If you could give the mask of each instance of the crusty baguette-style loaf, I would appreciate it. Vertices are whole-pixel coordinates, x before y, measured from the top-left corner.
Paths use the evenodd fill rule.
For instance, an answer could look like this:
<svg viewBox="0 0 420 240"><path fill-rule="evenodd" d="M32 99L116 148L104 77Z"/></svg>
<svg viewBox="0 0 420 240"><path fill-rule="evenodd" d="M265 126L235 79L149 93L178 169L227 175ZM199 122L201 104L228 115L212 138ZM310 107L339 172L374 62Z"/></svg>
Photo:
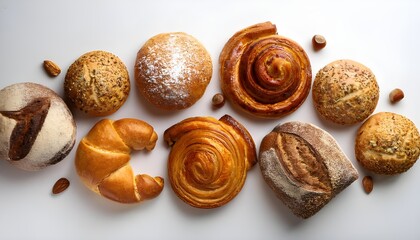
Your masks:
<svg viewBox="0 0 420 240"><path fill-rule="evenodd" d="M129 163L131 150L152 150L155 146L158 137L152 126L143 121L136 119L129 119L127 118L115 121L104 119L98 122L81 141L76 152L75 166L78 174L87 187L100 195L112 200L123 203L134 203L153 198L159 195L163 188L163 179L160 177L154 177L144 174L134 176L132 168Z"/></svg>
<svg viewBox="0 0 420 240"><path fill-rule="evenodd" d="M343 190L358 178L358 173L350 161L341 150L338 144L329 133L311 124L298 122L289 122L278 126L263 139L259 151L259 162L263 177L267 183L275 193L292 211L296 215L303 218L308 218L315 214L335 196Z"/></svg>
<svg viewBox="0 0 420 240"><path fill-rule="evenodd" d="M40 84L26 82L14 84L0 90L0 159L9 161L10 163L19 168L30 171L39 170L63 160L74 147L76 135L76 125L70 111L65 103L54 91Z"/></svg>

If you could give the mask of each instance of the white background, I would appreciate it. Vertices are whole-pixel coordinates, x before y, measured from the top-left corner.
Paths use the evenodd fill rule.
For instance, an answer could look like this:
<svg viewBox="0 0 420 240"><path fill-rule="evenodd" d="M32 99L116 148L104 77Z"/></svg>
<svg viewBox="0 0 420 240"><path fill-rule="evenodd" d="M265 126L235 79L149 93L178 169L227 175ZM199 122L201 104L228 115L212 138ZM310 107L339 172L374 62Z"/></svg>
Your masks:
<svg viewBox="0 0 420 240"><path fill-rule="evenodd" d="M88 117L77 111L73 111L78 127L76 146L67 158L58 164L38 172L24 172L0 160L0 239L278 239L420 239L420 190L420 162L407 172L398 176L387 177L373 175L375 183L373 192L368 196L362 189L361 180L368 172L363 170L354 157L354 143L355 133L360 124L341 128L320 120L314 110L311 97L293 114L280 119L264 120L252 117L236 110L229 104L218 110L211 109L211 97L220 90L218 71L218 56L225 43L236 31L259 22L270 21L277 25L279 34L291 38L301 44L310 58L314 75L322 67L332 61L345 58L357 60L373 70L380 86L380 99L375 112L390 111L405 115L420 127L419 99L420 13L420 1L384 1L321 1L235 1L219 0L197 1L130 1L126 0L110 1L94 0L40 1L0 0L0 88L19 82L30 81L46 85L63 96L63 82L68 66L83 53L93 50L105 50L118 55L128 67L131 79L132 87L128 100L119 111L108 118L114 119L133 117L143 119L153 125L160 138L156 147L151 153L134 153L131 162L137 172L163 176L166 180L164 190L158 198L137 205L122 205L100 197L83 186L74 170L74 156L78 142L99 118ZM361 177L314 216L306 220L297 219L274 195L263 180L258 165L250 171L244 187L238 196L225 206L210 210L196 209L182 202L173 192L167 179L166 164L169 149L161 136L165 129L184 118L203 115L219 118L227 112L248 128L258 146L265 135L277 124L293 120L310 122L323 128L333 135L359 171ZM162 112L148 105L138 93L134 83L133 72L136 53L147 39L160 32L185 31L200 40L212 56L214 67L213 77L203 97L193 107L177 112ZM61 66L63 71L56 79L48 77L41 66L44 59L51 59ZM61 177L67 177L71 183L69 189L57 196L51 194L52 184ZM313 52L310 43L313 34L323 34L327 40L327 47L319 52ZM406 96L401 103L393 105L388 102L388 94L395 87L403 88Z"/></svg>

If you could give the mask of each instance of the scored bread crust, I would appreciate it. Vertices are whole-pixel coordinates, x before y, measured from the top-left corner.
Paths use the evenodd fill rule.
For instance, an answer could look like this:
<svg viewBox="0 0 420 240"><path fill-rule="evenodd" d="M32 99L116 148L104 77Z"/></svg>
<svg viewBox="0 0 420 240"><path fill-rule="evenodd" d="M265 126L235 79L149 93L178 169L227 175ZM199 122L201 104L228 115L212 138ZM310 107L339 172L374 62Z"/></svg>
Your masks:
<svg viewBox="0 0 420 240"><path fill-rule="evenodd" d="M379 112L367 119L358 130L355 142L355 152L356 158L363 167L375 173L380 174L391 175L403 173L412 167L420 156L420 138L419 133L414 123L406 117L395 113L387 112Z"/></svg>
<svg viewBox="0 0 420 240"><path fill-rule="evenodd" d="M277 126L274 130L264 137L261 143L259 153L259 163L262 174L266 182L280 199L290 208L295 215L304 218L308 218L315 214L335 196L343 190L358 178L358 173L332 136L325 131L311 124L299 122L290 122Z"/></svg>
<svg viewBox="0 0 420 240"><path fill-rule="evenodd" d="M14 84L6 87L0 90L0 158L8 161L13 165L21 169L29 171L36 171L57 163L63 160L73 148L76 138L76 131L77 127L72 114L65 103L57 93L50 89L37 83L24 82ZM13 156L19 151L19 156Z"/></svg>
<svg viewBox="0 0 420 240"><path fill-rule="evenodd" d="M86 53L79 57L69 68L65 77L64 86L65 93L73 105L80 110L92 116L104 116L109 115L117 111L125 102L128 97L130 90L130 81L128 72L124 63L115 55L111 53L97 50Z"/></svg>
<svg viewBox="0 0 420 240"><path fill-rule="evenodd" d="M351 60L345 59L335 61L328 64L317 72L315 77L312 90L312 95L314 106L321 117L336 124L347 125L353 124L361 122L374 112L379 99L379 87L374 74L369 68L358 62Z"/></svg>

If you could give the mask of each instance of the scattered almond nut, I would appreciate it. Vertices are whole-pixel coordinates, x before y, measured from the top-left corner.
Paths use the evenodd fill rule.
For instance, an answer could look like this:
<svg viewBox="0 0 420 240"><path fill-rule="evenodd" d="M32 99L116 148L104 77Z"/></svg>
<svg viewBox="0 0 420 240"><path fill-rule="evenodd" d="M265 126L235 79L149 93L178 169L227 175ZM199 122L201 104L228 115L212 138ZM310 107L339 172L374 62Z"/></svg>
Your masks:
<svg viewBox="0 0 420 240"><path fill-rule="evenodd" d="M219 108L223 106L225 102L225 99L223 95L224 94L218 93L214 95L212 99L212 105L215 107Z"/></svg>
<svg viewBox="0 0 420 240"><path fill-rule="evenodd" d="M325 47L326 45L326 39L321 35L314 35L312 39L312 43L314 50L318 51L319 50Z"/></svg>
<svg viewBox="0 0 420 240"><path fill-rule="evenodd" d="M69 180L65 178L61 178L57 180L52 189L52 193L54 194L58 194L62 192L68 188L70 184Z"/></svg>
<svg viewBox="0 0 420 240"><path fill-rule="evenodd" d="M49 60L45 60L43 64L44 68L49 75L53 77L58 76L61 72L61 70L59 66L53 62Z"/></svg>
<svg viewBox="0 0 420 240"><path fill-rule="evenodd" d="M389 98L391 103L395 103L403 99L404 97L404 93L401 89L397 88L393 90L392 90L389 95Z"/></svg>
<svg viewBox="0 0 420 240"><path fill-rule="evenodd" d="M368 194L373 190L373 180L371 176L365 176L362 181L362 184L365 192Z"/></svg>

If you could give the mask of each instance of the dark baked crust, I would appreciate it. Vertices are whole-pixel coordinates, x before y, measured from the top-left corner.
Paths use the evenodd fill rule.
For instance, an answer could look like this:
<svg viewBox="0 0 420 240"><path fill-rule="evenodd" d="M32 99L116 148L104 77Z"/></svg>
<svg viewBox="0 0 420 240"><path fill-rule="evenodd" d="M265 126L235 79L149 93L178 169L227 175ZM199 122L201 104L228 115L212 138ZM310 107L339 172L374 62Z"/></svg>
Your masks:
<svg viewBox="0 0 420 240"><path fill-rule="evenodd" d="M76 131L76 126L72 114L62 99L52 90L39 84L26 82L27 83L19 83L8 86L0 91L0 129L0 158L7 160L12 164L22 169L31 171L43 169L48 166L59 162L65 158L72 149L75 143Z"/></svg>
<svg viewBox="0 0 420 240"><path fill-rule="evenodd" d="M298 122L289 122L278 126L263 139L260 146L259 155L259 163L263 177L267 183L275 193L292 211L296 215L303 218L307 218L315 214L335 196L343 190L358 178L358 173L331 135L321 129L310 124Z"/></svg>
<svg viewBox="0 0 420 240"><path fill-rule="evenodd" d="M14 161L17 161L24 158L28 154L32 147L35 141L38 134L41 129L50 106L50 99L46 97L41 98L37 98L32 101L25 107L17 111L0 111L3 116L13 119L17 121L16 125L10 137L9 158Z"/></svg>

